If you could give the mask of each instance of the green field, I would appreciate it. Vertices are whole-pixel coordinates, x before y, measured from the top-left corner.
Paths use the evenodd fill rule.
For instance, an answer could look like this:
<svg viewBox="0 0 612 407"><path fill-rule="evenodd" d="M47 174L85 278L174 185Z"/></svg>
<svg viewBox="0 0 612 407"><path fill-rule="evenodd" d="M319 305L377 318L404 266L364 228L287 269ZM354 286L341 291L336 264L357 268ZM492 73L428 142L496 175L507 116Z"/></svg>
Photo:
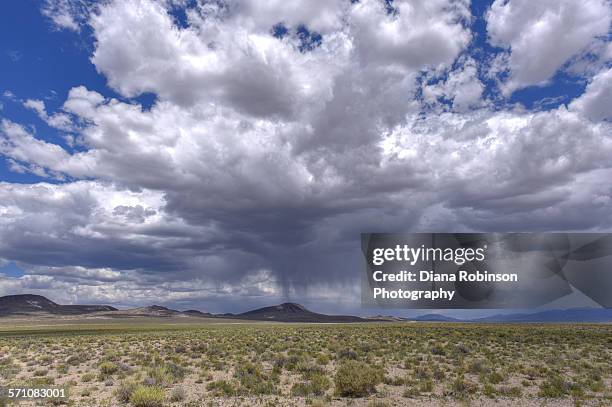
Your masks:
<svg viewBox="0 0 612 407"><path fill-rule="evenodd" d="M487 405L612 405L612 325L492 325L423 323L315 324L228 323L205 319L199 324L163 319L118 320L107 322L75 321L71 323L29 322L4 320L0 328L0 380L5 387L60 387L68 389L69 398L44 400L47 405L152 407L156 406L345 405L383 406L468 404ZM39 401L19 403L23 405L41 405Z"/></svg>

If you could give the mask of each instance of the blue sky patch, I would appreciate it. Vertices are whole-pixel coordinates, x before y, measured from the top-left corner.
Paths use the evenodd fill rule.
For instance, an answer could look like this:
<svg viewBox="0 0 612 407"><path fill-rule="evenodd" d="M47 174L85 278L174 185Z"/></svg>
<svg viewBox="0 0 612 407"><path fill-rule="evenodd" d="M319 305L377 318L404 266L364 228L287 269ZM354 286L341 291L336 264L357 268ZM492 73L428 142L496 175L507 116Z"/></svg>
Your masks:
<svg viewBox="0 0 612 407"><path fill-rule="evenodd" d="M0 274L3 274L10 277L17 278L21 277L25 274L24 270L19 267L14 263L16 262L10 262L4 266L0 266Z"/></svg>

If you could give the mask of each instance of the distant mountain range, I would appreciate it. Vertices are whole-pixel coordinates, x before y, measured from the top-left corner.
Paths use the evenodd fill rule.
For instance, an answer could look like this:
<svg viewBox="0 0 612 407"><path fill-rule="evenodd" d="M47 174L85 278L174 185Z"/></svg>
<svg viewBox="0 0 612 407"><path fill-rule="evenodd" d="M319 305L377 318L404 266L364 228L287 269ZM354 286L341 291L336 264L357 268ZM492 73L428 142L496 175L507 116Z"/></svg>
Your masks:
<svg viewBox="0 0 612 407"><path fill-rule="evenodd" d="M574 308L576 309L549 310L532 313L527 313L500 315L495 315L474 320L476 322L584 322L595 323L612 322L612 309L596 308Z"/></svg>
<svg viewBox="0 0 612 407"><path fill-rule="evenodd" d="M366 322L371 320L354 316L330 315L315 313L298 304L288 303L258 309L239 314L214 314L193 310L180 311L157 305L123 310L104 305L60 305L40 295L25 294L0 297L0 316L25 316L48 315L85 315L112 318L151 317L184 317L232 319L262 321L324 323L359 322Z"/></svg>
<svg viewBox="0 0 612 407"><path fill-rule="evenodd" d="M408 321L494 323L565 322L604 323L612 322L612 309L586 308L541 311L531 313L499 314L477 319L458 319L439 314L427 314L412 318L404 318L392 316L376 316L364 318L345 315L331 315L315 313L296 303L286 303L257 309L238 314L213 314L195 310L180 311L157 305L123 310L105 305L60 305L40 295L25 294L0 297L0 316L53 316L82 315L96 317L114 318L151 317L216 318L243 320L287 322L318 323L334 323L383 321L392 322Z"/></svg>
<svg viewBox="0 0 612 407"><path fill-rule="evenodd" d="M117 311L117 309L111 306L101 305L60 305L42 296L36 295L27 294L23 295L12 295L0 297L0 316L19 314L38 313L42 312L50 314L67 315L75 315L99 312Z"/></svg>
<svg viewBox="0 0 612 407"><path fill-rule="evenodd" d="M593 323L608 323L612 322L612 309L592 308L576 308L572 309L548 310L530 313L497 314L481 318L473 319L458 319L449 317L439 314L427 314L411 319L416 321L437 322L456 322L487 323L525 323L536 322L549 323L560 322Z"/></svg>
<svg viewBox="0 0 612 407"><path fill-rule="evenodd" d="M241 319L274 321L287 322L363 322L368 320L356 316L330 315L315 313L296 303L285 303L279 305L262 308L235 315L237 317Z"/></svg>

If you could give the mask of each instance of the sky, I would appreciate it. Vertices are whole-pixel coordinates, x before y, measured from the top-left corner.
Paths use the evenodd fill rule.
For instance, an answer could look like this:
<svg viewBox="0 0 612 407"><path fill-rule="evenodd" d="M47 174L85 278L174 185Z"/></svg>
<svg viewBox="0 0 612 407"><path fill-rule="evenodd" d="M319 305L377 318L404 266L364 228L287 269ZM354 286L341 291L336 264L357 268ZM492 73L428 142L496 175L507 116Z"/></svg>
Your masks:
<svg viewBox="0 0 612 407"><path fill-rule="evenodd" d="M0 15L0 295L31 293L45 295L59 303L102 303L123 307L157 304L215 312L236 312L284 301L299 302L318 312L370 314L360 307L360 277L364 267L359 234L368 232L611 231L612 219L612 3L608 0L401 1L397 0L123 0L26 0L3 3Z"/></svg>

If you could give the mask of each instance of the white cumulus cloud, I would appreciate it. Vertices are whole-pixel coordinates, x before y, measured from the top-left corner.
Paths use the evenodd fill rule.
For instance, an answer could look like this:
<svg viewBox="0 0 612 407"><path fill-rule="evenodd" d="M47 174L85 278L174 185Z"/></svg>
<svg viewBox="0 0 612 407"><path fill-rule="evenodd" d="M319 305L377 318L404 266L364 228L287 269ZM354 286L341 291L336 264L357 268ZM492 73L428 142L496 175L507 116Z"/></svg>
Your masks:
<svg viewBox="0 0 612 407"><path fill-rule="evenodd" d="M504 91L508 93L527 86L544 84L567 62L602 36L607 36L612 19L612 12L609 1L603 0L591 0L578 2L571 0L542 0L538 1L520 0L496 0L487 15L487 29L491 44L508 49L507 65L497 68L509 71L509 77L504 85Z"/></svg>
<svg viewBox="0 0 612 407"><path fill-rule="evenodd" d="M37 128L3 117L0 127L0 152L14 171L38 175L50 181L30 184L0 183L0 264L15 260L27 275L0 280L0 291L35 290L68 301L100 300L119 304L128 297L141 304L154 297L179 304L196 304L230 297L263 298L331 296L335 287L355 287L355 271L361 268L359 233L370 231L410 231L603 230L612 226L612 190L604 180L611 176L610 70L602 65L610 14L609 3L593 0L582 4L565 1L522 2L514 0L494 3L486 18L490 42L506 49L492 61L469 54L474 35L468 1L394 1L388 8L383 1L246 1L198 2L186 10L183 22L172 12L181 2L154 0L116 0L101 3L77 24L89 23L93 37L92 63L116 94L76 83L56 113L35 98L22 102L51 127L74 133L72 149L63 148ZM597 39L598 63L581 71L593 73L584 93L567 105L539 111L501 104L487 98L486 65L507 73L502 85L506 92L547 81ZM146 92L154 94L154 102L146 108L135 100Z"/></svg>

